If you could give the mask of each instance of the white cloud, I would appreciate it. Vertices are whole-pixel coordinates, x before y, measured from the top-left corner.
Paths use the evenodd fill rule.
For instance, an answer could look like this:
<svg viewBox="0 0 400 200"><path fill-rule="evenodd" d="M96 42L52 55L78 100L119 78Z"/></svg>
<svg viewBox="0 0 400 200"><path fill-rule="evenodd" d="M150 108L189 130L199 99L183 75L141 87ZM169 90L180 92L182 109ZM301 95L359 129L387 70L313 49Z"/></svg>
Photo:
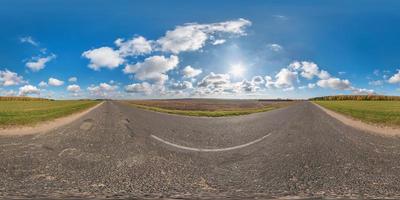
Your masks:
<svg viewBox="0 0 400 200"><path fill-rule="evenodd" d="M323 88L329 88L339 90L347 90L351 89L351 84L349 80L344 80L337 78L334 77L332 78L320 80L317 83L317 85Z"/></svg>
<svg viewBox="0 0 400 200"><path fill-rule="evenodd" d="M255 76L252 78L252 82L255 84L260 85L258 84L263 84L264 83L264 79L260 76Z"/></svg>
<svg viewBox="0 0 400 200"><path fill-rule="evenodd" d="M81 91L81 89L79 85L74 84L72 85L68 85L67 87L67 91L74 93L77 93Z"/></svg>
<svg viewBox="0 0 400 200"><path fill-rule="evenodd" d="M275 76L276 80L275 81L271 78L273 77L267 76L265 77L266 83L266 87L269 88L273 87L278 88L289 88L293 87L294 83L297 79L297 75L298 73L294 71L292 71L286 68L282 68Z"/></svg>
<svg viewBox="0 0 400 200"><path fill-rule="evenodd" d="M55 78L51 78L53 77L49 78L48 83L48 85L53 86L60 86L64 84L64 81L59 80Z"/></svg>
<svg viewBox="0 0 400 200"><path fill-rule="evenodd" d="M212 42L213 45L218 45L223 44L227 41L224 39L218 39Z"/></svg>
<svg viewBox="0 0 400 200"><path fill-rule="evenodd" d="M152 52L152 41L149 41L145 38L141 36L137 36L139 37L134 37L133 39L125 41L123 41L125 40L120 38L115 41L115 45L119 47L118 51L122 57L130 56L141 55L147 54Z"/></svg>
<svg viewBox="0 0 400 200"><path fill-rule="evenodd" d="M46 57L40 57L31 59L31 61L27 62L25 65L31 70L35 72L40 70L44 68L45 68L46 64L57 57L53 54Z"/></svg>
<svg viewBox="0 0 400 200"><path fill-rule="evenodd" d="M116 51L109 47L101 47L99 48L86 51L82 54L82 56L90 60L89 68L90 68L97 71L101 69L102 67L110 69L114 69L120 65L124 62L124 60L120 55L118 51Z"/></svg>
<svg viewBox="0 0 400 200"><path fill-rule="evenodd" d="M305 78L310 80L316 76L317 77L320 79L326 79L330 78L330 74L326 71L322 70L319 69L318 65L312 62L303 61L301 62L295 61L289 65L289 68L293 69L300 72L300 75Z"/></svg>
<svg viewBox="0 0 400 200"><path fill-rule="evenodd" d="M0 86L11 86L18 85L24 83L25 83L22 76L20 76L16 73L8 70L8 69L3 70L5 71L0 70Z"/></svg>
<svg viewBox="0 0 400 200"><path fill-rule="evenodd" d="M20 40L21 43L28 43L34 46L38 46L39 45L38 42L36 42L31 36L27 36L25 37L21 37Z"/></svg>
<svg viewBox="0 0 400 200"><path fill-rule="evenodd" d="M40 87L47 87L48 85L45 81L41 81L38 85Z"/></svg>
<svg viewBox="0 0 400 200"><path fill-rule="evenodd" d="M144 82L140 83L136 83L129 85L125 86L125 91L128 93L142 93L148 95L152 93L153 91L152 85L147 82Z"/></svg>
<svg viewBox="0 0 400 200"><path fill-rule="evenodd" d="M270 44L267 46L271 49L270 50L277 52L281 51L283 48L281 45L277 44Z"/></svg>
<svg viewBox="0 0 400 200"><path fill-rule="evenodd" d="M229 74L216 74L212 72L211 73L203 78L198 84L199 87L203 87L220 88L230 84L230 78Z"/></svg>
<svg viewBox="0 0 400 200"><path fill-rule="evenodd" d="M316 87L316 84L312 83L308 83L307 85L304 85L297 88L302 89L308 89L306 88L311 89L312 89Z"/></svg>
<svg viewBox="0 0 400 200"><path fill-rule="evenodd" d="M251 81L243 80L240 84L239 88L246 92L254 92L258 91L261 87L261 85L265 82L263 78L260 76L254 76ZM237 85L238 84L233 84L233 86Z"/></svg>
<svg viewBox="0 0 400 200"><path fill-rule="evenodd" d="M39 94L40 92L40 91L37 87L30 85L26 85L24 86L19 88L19 95L21 96L25 96L29 94Z"/></svg>
<svg viewBox="0 0 400 200"><path fill-rule="evenodd" d="M361 88L352 88L352 92L355 94L359 95L374 94L375 94L374 90Z"/></svg>
<svg viewBox="0 0 400 200"><path fill-rule="evenodd" d="M306 86L310 89L311 89L315 88L316 84L312 83L310 83Z"/></svg>
<svg viewBox="0 0 400 200"><path fill-rule="evenodd" d="M128 74L133 73L135 74L135 78L139 80L148 80L156 82L161 84L168 80L168 75L165 73L173 69L178 65L179 61L178 57L174 55L172 55L168 58L169 57L159 56L155 56L149 57L144 60L145 61L140 63L140 62L133 65L128 65L123 69L124 73Z"/></svg>
<svg viewBox="0 0 400 200"><path fill-rule="evenodd" d="M297 72L294 72L289 70L285 68L284 68L275 76L276 78L275 85L277 88L281 88L292 87L294 83L297 79Z"/></svg>
<svg viewBox="0 0 400 200"><path fill-rule="evenodd" d="M77 80L77 77L71 77L67 80L72 83L77 82L78 78Z"/></svg>
<svg viewBox="0 0 400 200"><path fill-rule="evenodd" d="M184 77L187 78L192 78L197 76L202 73L202 70L201 69L197 69L192 67L189 65L185 67L182 72L183 72Z"/></svg>
<svg viewBox="0 0 400 200"><path fill-rule="evenodd" d="M177 54L184 51L195 51L201 49L205 44L208 39L212 36L217 33L225 33L241 35L245 34L244 28L252 24L250 21L243 19L238 19L219 23L205 24L189 23L182 26L178 26L173 30L167 31L165 35L161 38L156 41L160 45L161 51L170 52ZM214 43L219 40L220 39L215 39ZM222 43L221 39L218 43Z"/></svg>
<svg viewBox="0 0 400 200"><path fill-rule="evenodd" d="M192 83L188 81L185 81L181 82L177 82L172 84L171 87L174 90L179 90L192 89L193 87Z"/></svg>
<svg viewBox="0 0 400 200"><path fill-rule="evenodd" d="M16 96L17 94L17 92L13 90L2 90L0 87L0 95L3 96Z"/></svg>
<svg viewBox="0 0 400 200"><path fill-rule="evenodd" d="M338 90L348 90L354 93L370 93L374 91L372 90L357 88L352 86L349 80L332 77L327 71L319 69L318 65L312 62L305 62L307 61L299 62L295 61L290 64L287 68L282 68L275 76L275 81L272 77L268 76L265 77L266 84L264 85L268 88L282 88L283 91L289 91L295 89L294 84L296 81L300 83L299 74L304 78L310 80L316 77L319 79L316 83L308 83L307 85L299 86L298 89L307 89L305 88L314 89L317 85L322 88L328 88Z"/></svg>
<svg viewBox="0 0 400 200"><path fill-rule="evenodd" d="M383 85L384 81L382 80L377 80L373 81L369 81L368 84L374 86L379 86Z"/></svg>
<svg viewBox="0 0 400 200"><path fill-rule="evenodd" d="M398 83L400 83L400 70L398 70L398 72L389 78L388 82L393 84Z"/></svg>
<svg viewBox="0 0 400 200"><path fill-rule="evenodd" d="M115 93L117 91L118 87L117 85L112 85L105 83L100 83L98 86L94 85L89 86L87 89L89 91L90 95L100 97L114 97L116 96Z"/></svg>

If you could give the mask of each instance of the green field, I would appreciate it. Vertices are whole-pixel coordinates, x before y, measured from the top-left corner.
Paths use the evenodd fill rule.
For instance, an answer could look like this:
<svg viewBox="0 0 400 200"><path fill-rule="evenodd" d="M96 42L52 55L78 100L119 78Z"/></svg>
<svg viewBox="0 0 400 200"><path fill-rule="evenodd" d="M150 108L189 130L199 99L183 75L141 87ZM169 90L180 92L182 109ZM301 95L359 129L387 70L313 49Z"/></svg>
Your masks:
<svg viewBox="0 0 400 200"><path fill-rule="evenodd" d="M73 113L78 112L91 107L99 103L99 101L85 101L61 100L59 101L0 101L0 127L5 127L17 125L31 125L40 122L57 118L65 116Z"/></svg>
<svg viewBox="0 0 400 200"><path fill-rule="evenodd" d="M393 126L397 127L400 126L400 101L354 101L348 100L350 101L313 101L316 103L324 107L337 112L347 115L365 122L380 124L388 126Z"/></svg>

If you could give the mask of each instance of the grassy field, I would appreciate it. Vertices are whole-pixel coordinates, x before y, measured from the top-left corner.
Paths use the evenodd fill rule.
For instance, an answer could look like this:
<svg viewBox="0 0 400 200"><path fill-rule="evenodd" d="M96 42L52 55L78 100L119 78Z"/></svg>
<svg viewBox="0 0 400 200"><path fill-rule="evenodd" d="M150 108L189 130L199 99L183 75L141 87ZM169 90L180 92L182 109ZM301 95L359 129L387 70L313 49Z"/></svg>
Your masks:
<svg viewBox="0 0 400 200"><path fill-rule="evenodd" d="M93 106L100 102L98 101L70 101L64 100L66 101L0 101L0 127L7 127L17 125L31 125L39 122L57 118L65 116L73 113L78 112Z"/></svg>
<svg viewBox="0 0 400 200"><path fill-rule="evenodd" d="M347 115L365 122L380 124L388 126L393 126L397 127L400 126L400 101L353 101L313 101L316 103L324 107L337 112Z"/></svg>
<svg viewBox="0 0 400 200"><path fill-rule="evenodd" d="M295 102L293 101L269 101L247 100L228 100L206 99L182 99L178 100L146 100L124 101L133 106L144 109L172 114L186 115L191 116L201 116L214 117L231 116L242 115L260 112L263 112L287 106Z"/></svg>

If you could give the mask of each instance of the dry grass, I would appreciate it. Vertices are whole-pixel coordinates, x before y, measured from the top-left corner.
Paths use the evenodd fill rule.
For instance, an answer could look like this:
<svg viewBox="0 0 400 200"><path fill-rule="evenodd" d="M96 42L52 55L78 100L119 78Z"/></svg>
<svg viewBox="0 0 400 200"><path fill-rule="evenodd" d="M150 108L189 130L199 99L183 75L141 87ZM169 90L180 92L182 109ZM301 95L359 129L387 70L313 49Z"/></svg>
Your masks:
<svg viewBox="0 0 400 200"><path fill-rule="evenodd" d="M209 99L181 99L177 100L144 100L124 101L136 107L155 111L168 113L173 114L187 115L192 116L204 116L213 117L230 116L241 115L267 111L291 105L295 101L270 101L248 100L231 100Z"/></svg>

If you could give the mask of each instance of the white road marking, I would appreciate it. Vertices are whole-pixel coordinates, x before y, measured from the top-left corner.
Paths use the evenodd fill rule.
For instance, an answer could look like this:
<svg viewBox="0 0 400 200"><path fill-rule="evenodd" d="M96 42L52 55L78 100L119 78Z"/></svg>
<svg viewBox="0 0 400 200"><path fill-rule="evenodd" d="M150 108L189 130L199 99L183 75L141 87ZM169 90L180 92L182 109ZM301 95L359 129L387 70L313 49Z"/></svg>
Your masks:
<svg viewBox="0 0 400 200"><path fill-rule="evenodd" d="M205 152L217 152L228 151L243 148L252 145L261 141L267 137L271 135L271 133L268 133L268 134L262 137L248 143L236 146L224 148L208 149L202 148L198 148L188 147L172 143L165 140L154 135L151 135L151 137L163 143L174 147L177 148L190 151Z"/></svg>

